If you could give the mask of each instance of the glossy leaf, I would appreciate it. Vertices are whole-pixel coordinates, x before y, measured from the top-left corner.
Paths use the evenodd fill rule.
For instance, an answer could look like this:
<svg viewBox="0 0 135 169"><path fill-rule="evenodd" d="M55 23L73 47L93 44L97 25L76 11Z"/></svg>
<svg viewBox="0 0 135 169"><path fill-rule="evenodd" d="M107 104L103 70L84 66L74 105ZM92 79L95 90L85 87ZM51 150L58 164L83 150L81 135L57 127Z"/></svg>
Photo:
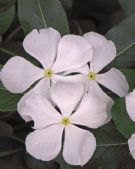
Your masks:
<svg viewBox="0 0 135 169"><path fill-rule="evenodd" d="M18 0L18 12L20 22L23 29L25 33L27 33L34 29L39 29L48 27L52 27L58 30L61 34L65 34L69 33L69 29L66 15L64 9L59 1L59 0L22 0Z"/></svg>
<svg viewBox="0 0 135 169"><path fill-rule="evenodd" d="M12 6L8 9L5 11L1 11L0 14L0 34L2 34L6 32L10 26L13 20L15 13L15 6L14 5Z"/></svg>
<svg viewBox="0 0 135 169"><path fill-rule="evenodd" d="M135 134L135 124L130 118L126 110L125 99L123 98L121 98L117 100L112 108L112 117L114 121L116 126L120 133L124 135L126 138L130 138L130 137L134 132Z"/></svg>
<svg viewBox="0 0 135 169"><path fill-rule="evenodd" d="M96 130L91 131L94 133L97 143L97 148L91 160L85 166L86 169L90 169L88 168L94 169L98 169L103 168L108 169L119 169L119 166L121 169L125 169L123 164L127 162L130 159L132 163L132 160L129 154L128 146L127 145L127 141L117 130L115 126L111 121L110 123L103 126Z"/></svg>
<svg viewBox="0 0 135 169"><path fill-rule="evenodd" d="M135 13L135 1L133 0L119 0L121 6L126 14L126 15L130 15L134 13Z"/></svg>
<svg viewBox="0 0 135 169"><path fill-rule="evenodd" d="M117 50L117 58L112 62L111 66L117 67L119 68L130 67L134 67L135 65L135 53L134 55L135 47L135 14L133 14L133 15L127 18L119 24L107 32L106 37L114 42L116 46Z"/></svg>

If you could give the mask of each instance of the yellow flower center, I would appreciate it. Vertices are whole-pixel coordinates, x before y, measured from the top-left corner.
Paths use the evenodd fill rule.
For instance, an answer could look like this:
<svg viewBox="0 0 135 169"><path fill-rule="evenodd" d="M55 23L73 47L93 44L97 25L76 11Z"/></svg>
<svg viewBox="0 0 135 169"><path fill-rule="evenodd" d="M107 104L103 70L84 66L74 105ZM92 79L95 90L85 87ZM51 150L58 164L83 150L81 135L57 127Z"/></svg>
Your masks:
<svg viewBox="0 0 135 169"><path fill-rule="evenodd" d="M52 77L54 73L53 72L51 69L46 69L44 73L45 77L50 78Z"/></svg>
<svg viewBox="0 0 135 169"><path fill-rule="evenodd" d="M92 72L89 72L89 74L87 76L89 80L95 80L96 78L96 73Z"/></svg>
<svg viewBox="0 0 135 169"><path fill-rule="evenodd" d="M65 125L65 126L70 124L71 123L69 118L68 117L64 117L61 121L61 124Z"/></svg>

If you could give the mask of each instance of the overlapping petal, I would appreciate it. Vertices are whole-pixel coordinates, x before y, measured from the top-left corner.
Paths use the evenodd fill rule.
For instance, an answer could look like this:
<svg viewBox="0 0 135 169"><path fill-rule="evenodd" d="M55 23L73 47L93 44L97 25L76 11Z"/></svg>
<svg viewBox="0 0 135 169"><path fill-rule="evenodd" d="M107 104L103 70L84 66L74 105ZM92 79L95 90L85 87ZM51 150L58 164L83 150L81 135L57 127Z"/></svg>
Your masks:
<svg viewBox="0 0 135 169"><path fill-rule="evenodd" d="M87 163L94 153L96 146L96 141L94 135L88 131L77 127L76 125L89 127L92 128L97 128L108 122L111 118L111 108L113 104L113 100L108 96L104 92L99 86L97 82L103 85L120 96L125 96L128 92L128 84L123 74L117 69L113 68L105 74L96 74L96 80L90 80L86 79L89 72L90 71L97 73L113 60L116 56L116 49L114 44L106 39L101 35L91 32L86 34L82 37L74 35L66 35L61 39L60 34L55 30L49 27L48 29L34 30L26 36L23 43L24 49L41 63L44 68L51 68L54 74L51 78L44 78L44 70L33 65L23 58L17 56L9 60L2 70L1 76L3 84L12 92L16 93L23 92L31 86L35 82L40 79L40 80L34 87L34 88L24 95L18 104L18 109L19 113L25 121L34 121L34 128L37 129L26 137L26 148L28 153L40 160L49 161L58 156L62 146L62 135L65 128L65 135L63 149L63 156L66 162L72 165L80 165L82 166ZM133 105L135 104L135 91L132 99L130 94L126 99L127 110L129 113L131 118L135 121L135 109ZM135 159L135 147L133 144L135 137L134 134L129 141L129 145L130 151ZM49 97L57 105L56 109L49 101ZM69 117L69 124L64 124L65 117ZM75 72L80 73L84 75L69 75L69 73L73 73ZM91 60L90 68L89 70L87 63ZM50 85L53 85L51 91L50 90ZM56 111L58 107L61 112Z"/></svg>
<svg viewBox="0 0 135 169"><path fill-rule="evenodd" d="M37 130L31 133L27 136L25 144L26 144L26 148L27 152L33 156L37 159L45 161L49 161L55 158L59 153L61 149L62 145L62 137L64 126L59 124L55 124L45 128L46 129L41 130Z"/></svg>
<svg viewBox="0 0 135 169"><path fill-rule="evenodd" d="M129 115L131 119L135 122L135 90L134 88L133 92L129 93L126 97L125 99L126 103L126 108Z"/></svg>
<svg viewBox="0 0 135 169"><path fill-rule="evenodd" d="M71 83L59 82L57 83L52 87L51 92L51 97L53 101L54 101L61 111L61 112L63 116L68 116L66 117L70 116L75 107L81 99L84 93L84 89L83 85L79 84Z"/></svg>
<svg viewBox="0 0 135 169"><path fill-rule="evenodd" d="M82 166L89 161L89 160L92 156L96 148L96 142L95 138L93 134L85 130L79 128L73 125L68 125L65 129L65 139L63 149L63 154L64 160L68 163L72 165L80 165Z"/></svg>
<svg viewBox="0 0 135 169"><path fill-rule="evenodd" d="M85 95L81 102L79 108L77 110L70 118L73 124L77 124L92 128L97 128L103 125L107 117L106 106L105 102L101 100L98 96L92 93L90 93Z"/></svg>
<svg viewBox="0 0 135 169"><path fill-rule="evenodd" d="M77 69L73 69L62 73L62 75L67 75L75 73L78 74L88 75L89 71L89 67L87 63L86 65L85 65L82 67Z"/></svg>
<svg viewBox="0 0 135 169"><path fill-rule="evenodd" d="M97 74L97 78L96 79L98 82L99 83L101 84L112 91L113 92L120 96L121 97L123 97L127 95L128 94L129 86L127 81L125 77L118 69L114 68L112 68L112 69L105 73L101 74Z"/></svg>
<svg viewBox="0 0 135 169"><path fill-rule="evenodd" d="M23 42L23 44L25 51L35 58L42 64L44 68L50 68L52 65L56 57L57 53L57 48L59 41L61 37L59 33L55 29L51 28L47 28L49 29L40 29L39 31L35 29L26 36Z"/></svg>
<svg viewBox="0 0 135 169"><path fill-rule="evenodd" d="M31 95L25 100L25 104L22 108L21 110L21 114L20 115L24 118L30 119L34 121L34 128L37 129L42 129L49 125L58 123L60 122L62 118L61 114L56 111L56 110L46 98L40 95Z"/></svg>
<svg viewBox="0 0 135 169"><path fill-rule="evenodd" d="M15 93L19 93L23 92L31 86L34 82L38 80L44 76L44 70L39 68L35 66L25 59L21 57L17 56L8 60L8 61L4 66L2 70L1 77L1 79L4 85L10 92Z"/></svg>
<svg viewBox="0 0 135 169"><path fill-rule="evenodd" d="M60 41L58 47L58 51L56 60L53 66L53 68L54 72L59 73L57 72L69 71L69 70L81 68L83 66L88 62L91 60L92 54L92 48L91 46L83 37L75 35L65 35Z"/></svg>
<svg viewBox="0 0 135 169"><path fill-rule="evenodd" d="M84 34L84 38L87 39L88 42L92 45L93 51L93 55L92 59L90 63L90 67L91 71L97 73L101 70L113 60L116 56L116 48L113 42L108 40L103 36L97 33L93 32L89 32L89 33Z"/></svg>
<svg viewBox="0 0 135 169"><path fill-rule="evenodd" d="M130 152L134 160L135 160L135 134L132 134L131 138L128 140L128 144Z"/></svg>
<svg viewBox="0 0 135 169"><path fill-rule="evenodd" d="M49 99L49 95L50 83L50 79L44 78L42 79L30 90L25 94L24 95L20 100L17 105L17 109L20 114L21 114L21 110L22 108L25 104L25 100L31 95L38 94L43 96L47 98L48 99ZM31 120L31 117L30 120L28 116L22 116L22 117L26 122Z"/></svg>
<svg viewBox="0 0 135 169"><path fill-rule="evenodd" d="M51 80L53 84L57 83L58 82L73 83L78 84L82 84L84 88L85 92L85 94L88 90L88 84L87 77L83 75L79 74L74 75L70 75L64 76L55 74L52 78Z"/></svg>
<svg viewBox="0 0 135 169"><path fill-rule="evenodd" d="M106 109L107 113L107 118L105 122L106 123L111 120L111 110L112 106L114 103L115 102L111 99L112 98L108 96L100 87L97 83L96 81L93 80L89 81L89 91L87 92L92 93L94 94L94 92L96 96L97 95L102 101L103 99L103 101L106 105L107 111Z"/></svg>

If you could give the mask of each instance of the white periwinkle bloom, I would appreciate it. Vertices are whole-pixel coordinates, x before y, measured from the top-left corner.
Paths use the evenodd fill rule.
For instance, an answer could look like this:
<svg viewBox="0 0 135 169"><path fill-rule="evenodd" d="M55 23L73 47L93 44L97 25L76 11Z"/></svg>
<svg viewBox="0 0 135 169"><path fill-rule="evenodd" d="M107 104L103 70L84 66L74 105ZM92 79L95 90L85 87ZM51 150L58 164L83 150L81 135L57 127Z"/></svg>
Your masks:
<svg viewBox="0 0 135 169"><path fill-rule="evenodd" d="M61 38L60 33L55 30L51 28L47 28L49 29L34 30L28 34L25 38L23 42L23 46L26 52L28 53L40 62L43 68L40 68L34 65L24 58L19 56L16 56L10 59L4 66L2 70L2 81L5 87L11 92L16 93L20 93L25 91L33 84L38 81L39 81L33 90L30 90L30 93L26 95L34 93L39 93L47 97L49 88L51 83L60 79L62 80L63 71L64 72L74 69L78 69L82 67L89 62L92 56L92 48L90 44L83 37L75 35L66 35ZM65 77L64 81L81 79L81 75L76 75L76 77L71 76Z"/></svg>
<svg viewBox="0 0 135 169"><path fill-rule="evenodd" d="M105 73L100 73L101 70L106 66L113 60L115 59L116 55L116 48L113 42L109 40L108 40L103 36L99 34L93 32L87 33L83 36L92 46L93 50L93 54L92 58L90 62L90 67L88 66L86 66L80 70L85 75L86 75L88 83L88 92L92 92L95 91L101 99L102 99L108 103L108 111L109 113L113 104L113 100L108 96L103 91L98 84L98 83L107 88L121 97L127 95L129 88L128 83L125 77L118 69L114 68ZM108 120L111 118L110 114L108 114Z"/></svg>
<svg viewBox="0 0 135 169"><path fill-rule="evenodd" d="M135 160L135 134L132 134L132 135L128 141L128 144L130 152L134 160Z"/></svg>
<svg viewBox="0 0 135 169"><path fill-rule="evenodd" d="M126 107L128 114L133 121L135 122L135 88L132 93L131 91L125 98L126 106Z"/></svg>
<svg viewBox="0 0 135 169"><path fill-rule="evenodd" d="M60 112L54 108L52 104L46 98L41 95L32 95L28 97L25 101L25 105L23 107L20 115L21 115L23 119L30 119L34 121L34 129L36 130L29 134L26 139L26 151L36 158L45 161L49 161L53 159L60 153L62 146L62 137L64 131L64 139L63 148L62 152L64 160L68 163L72 165L79 165L83 166L92 156L95 150L96 146L96 141L94 135L90 132L84 129L80 128L80 126L85 126L91 128L97 128L103 125L107 115L106 110L106 104L95 95L87 94L84 95L84 88L81 84L58 82L52 87L51 92L51 97L56 106L60 109Z"/></svg>

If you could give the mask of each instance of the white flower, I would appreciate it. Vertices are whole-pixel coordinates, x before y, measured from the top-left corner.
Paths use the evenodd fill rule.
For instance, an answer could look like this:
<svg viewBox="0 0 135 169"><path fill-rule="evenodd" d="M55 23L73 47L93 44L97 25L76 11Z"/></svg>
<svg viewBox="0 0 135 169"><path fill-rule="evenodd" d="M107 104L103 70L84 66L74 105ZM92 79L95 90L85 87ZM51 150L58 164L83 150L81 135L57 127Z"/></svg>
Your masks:
<svg viewBox="0 0 135 169"><path fill-rule="evenodd" d="M93 54L92 58L90 62L90 69L89 66L84 66L84 67L80 69L80 72L86 76L88 83L88 92L93 92L95 91L99 97L108 103L108 120L106 121L110 120L111 116L111 108L113 104L113 100L108 96L103 91L98 84L98 83L103 86L107 88L113 92L121 97L127 95L129 88L128 83L125 77L118 69L114 68L113 68L109 71L105 73L99 73L101 70L113 60L115 59L116 55L116 48L113 42L109 40L108 40L103 36L99 34L92 32L84 34L84 38L92 45L93 50ZM76 72L77 72L77 70L73 70Z"/></svg>
<svg viewBox="0 0 135 169"><path fill-rule="evenodd" d="M135 134L132 134L132 135L128 141L128 144L130 152L134 160L135 160Z"/></svg>
<svg viewBox="0 0 135 169"><path fill-rule="evenodd" d="M97 128L101 126L104 122L107 116L106 109L106 104L102 101L95 95L85 94L84 96L84 88L81 84L58 82L52 87L51 92L51 97L56 106L60 109L60 114L46 98L40 95L32 95L25 100L25 104L22 110L20 115L24 118L28 118L34 121L34 127L36 130L29 134L26 139L26 151L36 158L44 161L48 161L54 159L58 155L61 150L62 146L62 136L64 131L64 138L63 149L62 153L64 158L67 163L74 165L79 165L83 166L92 156L95 150L96 146L96 141L94 135L90 132L86 130L80 128L80 126L84 126L92 128Z"/></svg>
<svg viewBox="0 0 135 169"><path fill-rule="evenodd" d="M135 122L135 88L132 93L131 91L128 95L127 95L125 99L126 105L126 107L128 114L133 121Z"/></svg>
<svg viewBox="0 0 135 169"><path fill-rule="evenodd" d="M61 77L62 73L74 69L78 69L84 66L88 62L90 61L92 54L92 49L90 44L82 37L75 35L66 35L61 38L60 34L55 30L51 28L47 28L49 29L34 30L27 35L24 40L23 44L24 50L40 62L43 68L39 68L20 56L16 56L10 59L4 66L2 70L2 81L5 87L11 92L15 93L19 93L23 92L27 89L33 84L39 80L40 80L38 84L29 92L21 99L20 108L21 109L23 102L30 94L35 93L39 93L47 97L51 82L54 82L60 79L60 80L71 81L76 80L81 81L83 76L79 75L66 77Z"/></svg>

